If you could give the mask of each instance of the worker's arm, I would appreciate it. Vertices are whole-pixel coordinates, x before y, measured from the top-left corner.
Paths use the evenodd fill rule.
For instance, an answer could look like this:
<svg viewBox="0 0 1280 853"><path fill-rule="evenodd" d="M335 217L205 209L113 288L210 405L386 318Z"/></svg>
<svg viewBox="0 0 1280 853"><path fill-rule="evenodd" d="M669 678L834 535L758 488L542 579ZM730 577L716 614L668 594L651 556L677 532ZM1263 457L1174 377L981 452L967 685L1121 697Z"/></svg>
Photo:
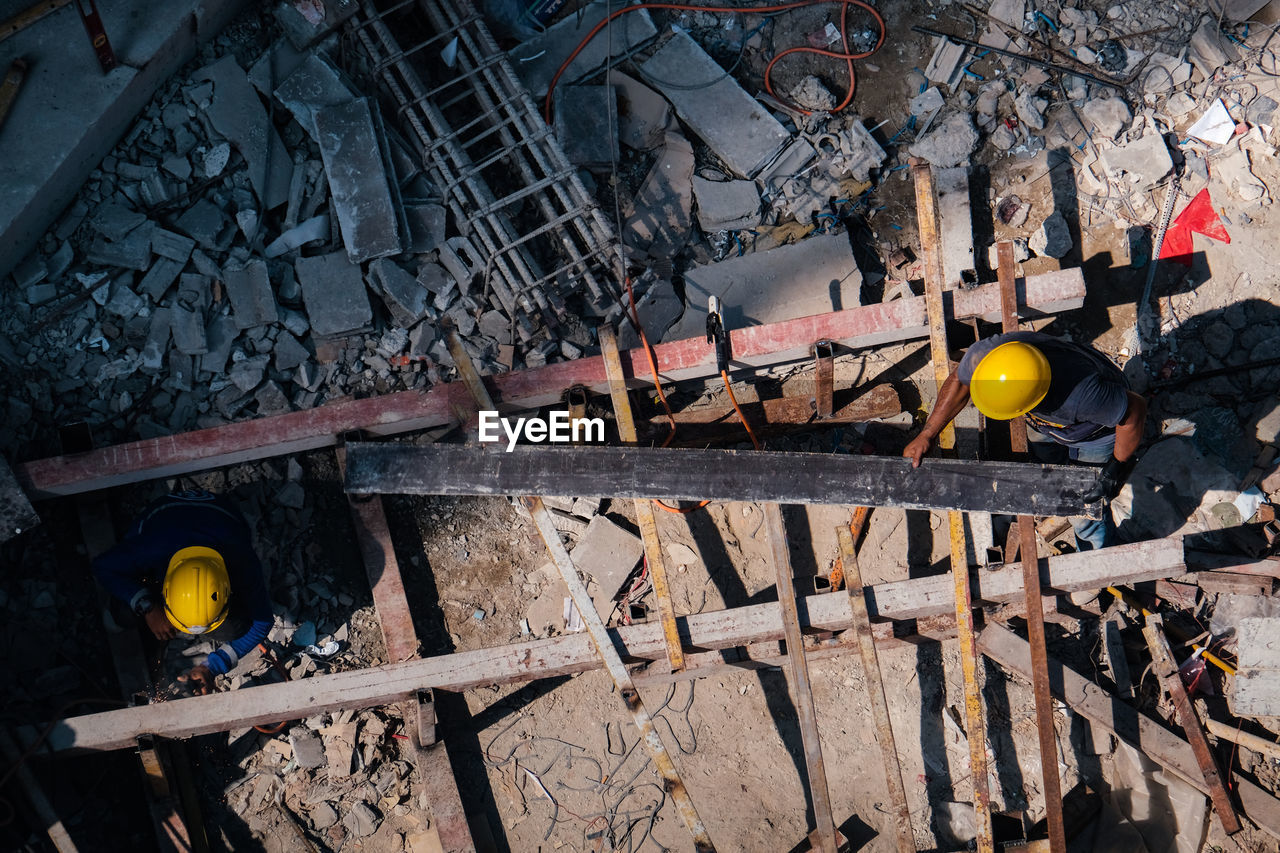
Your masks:
<svg viewBox="0 0 1280 853"><path fill-rule="evenodd" d="M1129 390L1127 394L1128 405L1124 416L1116 426L1116 439L1110 460L1104 465L1094 486L1084 497L1087 503L1115 498L1131 472L1136 460L1135 455L1137 448L1141 442L1146 422L1147 406L1145 399Z"/></svg>
<svg viewBox="0 0 1280 853"><path fill-rule="evenodd" d="M155 600L150 591L142 582L149 566L162 565L167 556L146 537L128 537L93 560L92 571L109 593L126 604L143 619L156 638L162 640L172 639L176 632L165 615L162 601Z"/></svg>
<svg viewBox="0 0 1280 853"><path fill-rule="evenodd" d="M259 559L253 549L246 526L223 546L231 576L232 595L243 601L243 610L252 621L248 630L238 638L221 646L209 656L206 665L213 675L223 674L235 667L240 658L266 639L274 623L274 613Z"/></svg>
<svg viewBox="0 0 1280 853"><path fill-rule="evenodd" d="M904 448L903 456L911 459L913 468L919 467L923 457L930 449L934 440L951 421L963 410L969 399L969 387L959 381L956 372L952 372L947 378L940 389L936 403L919 435Z"/></svg>

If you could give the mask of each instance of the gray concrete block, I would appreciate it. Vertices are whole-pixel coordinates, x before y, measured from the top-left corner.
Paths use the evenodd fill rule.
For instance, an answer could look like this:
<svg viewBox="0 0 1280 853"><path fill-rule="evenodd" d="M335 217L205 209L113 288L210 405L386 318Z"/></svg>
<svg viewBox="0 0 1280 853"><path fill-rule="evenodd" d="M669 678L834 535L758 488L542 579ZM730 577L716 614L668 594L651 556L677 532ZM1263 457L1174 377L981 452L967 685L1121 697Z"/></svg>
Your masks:
<svg viewBox="0 0 1280 853"><path fill-rule="evenodd" d="M195 72L192 79L213 81L214 85L213 101L205 114L215 129L238 149L246 161L250 181L258 198L268 210L287 202L289 181L292 174L292 159L271 122L263 105L244 72L230 53L215 62Z"/></svg>
<svg viewBox="0 0 1280 853"><path fill-rule="evenodd" d="M228 376L235 387L245 393L250 392L256 388L263 382L270 359L269 355L264 354L237 361L231 367Z"/></svg>
<svg viewBox="0 0 1280 853"><path fill-rule="evenodd" d="M279 321L278 310L270 283L266 263L256 259L241 267L229 267L223 271L223 280L232 306L236 325L242 330Z"/></svg>
<svg viewBox="0 0 1280 853"><path fill-rule="evenodd" d="M853 257L846 234L810 237L794 244L692 268L685 273L686 311L666 336L669 341L705 335L708 296L715 295L721 299L725 323L731 329L792 319L859 306L862 277Z"/></svg>
<svg viewBox="0 0 1280 853"><path fill-rule="evenodd" d="M149 371L158 371L164 366L166 353L168 349L171 330L172 310L167 307L159 307L153 311L147 338L141 351L142 363L142 369Z"/></svg>
<svg viewBox="0 0 1280 853"><path fill-rule="evenodd" d="M172 332L175 348L186 356L202 355L208 351L202 313L179 303L172 306ZM191 376L189 367L186 376Z"/></svg>
<svg viewBox="0 0 1280 853"><path fill-rule="evenodd" d="M319 142L333 202L348 255L353 263L400 253L402 249L400 223L393 202L387 175L375 128L371 100L363 98L345 104L322 108L315 113Z"/></svg>
<svg viewBox="0 0 1280 853"><path fill-rule="evenodd" d="M619 141L631 148L639 150L649 150L661 144L665 133L671 122L671 106L665 99L651 88L629 76L614 69L608 79L617 91L618 117L617 121Z"/></svg>
<svg viewBox="0 0 1280 853"><path fill-rule="evenodd" d="M151 235L151 250L156 254L164 258L184 263L188 260L195 245L195 241L191 238L156 226Z"/></svg>
<svg viewBox="0 0 1280 853"><path fill-rule="evenodd" d="M1232 712L1238 716L1259 716L1280 717L1280 617L1245 617L1236 624L1237 644L1237 675L1232 681L1234 688Z"/></svg>
<svg viewBox="0 0 1280 853"><path fill-rule="evenodd" d="M110 298L103 309L106 314L124 320L134 317L145 304L144 300L140 297L122 280L117 280L112 285Z"/></svg>
<svg viewBox="0 0 1280 853"><path fill-rule="evenodd" d="M976 282L972 212L967 166L935 170L939 231L943 260L943 287L950 290L967 282Z"/></svg>
<svg viewBox="0 0 1280 853"><path fill-rule="evenodd" d="M559 87L554 98L554 125L556 134L570 164L586 167L607 167L617 161L619 154L617 145L618 133L616 121L618 112L616 93L613 87L597 85Z"/></svg>
<svg viewBox="0 0 1280 853"><path fill-rule="evenodd" d="M686 245L692 225L692 179L695 162L691 146L677 131L669 131L658 157L629 206L623 228L624 244L648 251L652 258L671 258Z"/></svg>
<svg viewBox="0 0 1280 853"><path fill-rule="evenodd" d="M295 264L295 271L302 289L303 299L313 332L319 335L340 335L368 327L372 319L372 313L360 268L351 262L345 252L336 252L327 255L299 259Z"/></svg>
<svg viewBox="0 0 1280 853"><path fill-rule="evenodd" d="M149 223L132 230L119 241L109 241L99 236L86 253L86 260L90 263L144 271L149 269L151 256L151 235L154 227Z"/></svg>
<svg viewBox="0 0 1280 853"><path fill-rule="evenodd" d="M274 95L291 112L302 127L318 142L319 136L314 119L317 109L349 103L357 97L333 64L323 54L313 53L305 58L294 71L277 86Z"/></svg>
<svg viewBox="0 0 1280 853"><path fill-rule="evenodd" d="M139 290L151 298L153 302L159 302L186 265L181 262L162 257L154 261L139 285Z"/></svg>
<svg viewBox="0 0 1280 853"><path fill-rule="evenodd" d="M545 94L552 78L567 56L613 7L605 2L595 2L564 18L535 37L520 44L509 52L515 72L534 95L541 96ZM656 35L657 31L647 11L641 10L620 16L608 29L608 35L603 31L586 45L561 76L563 80L572 81L601 66L612 57L623 55Z"/></svg>
<svg viewBox="0 0 1280 853"><path fill-rule="evenodd" d="M202 247L213 249L221 249L223 236L231 221L221 209L206 199L200 199L180 216L176 221L176 227L193 239Z"/></svg>
<svg viewBox="0 0 1280 853"><path fill-rule="evenodd" d="M321 0L319 14L315 13L314 7L308 10L309 14L304 14L296 3L282 2L276 4L274 11L277 21L294 47L299 50L304 50L333 31L354 14L358 7L357 3L352 0Z"/></svg>
<svg viewBox="0 0 1280 853"><path fill-rule="evenodd" d="M750 178L766 166L789 141L790 136L778 121L750 95L686 33L679 32L641 66L645 81L657 87L672 104L683 121L737 176ZM690 88L703 82L711 82L706 87Z"/></svg>
<svg viewBox="0 0 1280 853"><path fill-rule="evenodd" d="M128 233L148 221L145 215L119 203L107 203L98 208L90 220L90 227L108 240L115 241L123 240Z"/></svg>
<svg viewBox="0 0 1280 853"><path fill-rule="evenodd" d="M281 414L291 411L292 408L285 394L278 383L274 381L267 381L257 391L254 396L257 403L258 416L265 416Z"/></svg>
<svg viewBox="0 0 1280 853"><path fill-rule="evenodd" d="M446 228L447 212L443 206L435 204L422 204L406 203L404 209L409 228L409 238L406 251L416 254L422 254L436 250L446 240Z"/></svg>
<svg viewBox="0 0 1280 853"><path fill-rule="evenodd" d="M310 358L310 353L305 346L298 341L294 336L287 332L281 332L275 343L273 350L274 365L277 370L289 370L297 367L306 360Z"/></svg>
<svg viewBox="0 0 1280 853"><path fill-rule="evenodd" d="M692 186L697 205L697 216L699 225L704 232L713 233L722 230L734 231L758 226L760 222L760 198L755 183L751 181L711 181L694 175L692 179Z"/></svg>
<svg viewBox="0 0 1280 853"><path fill-rule="evenodd" d="M400 267L395 262L385 258L381 258L369 263L370 284L381 297L395 324L402 328L410 328L430 313L430 292L412 275Z"/></svg>
<svg viewBox="0 0 1280 853"><path fill-rule="evenodd" d="M235 322L231 317L220 315L210 320L205 331L207 352L200 356L199 365L202 371L218 376L225 373L234 343L239 331Z"/></svg>
<svg viewBox="0 0 1280 853"><path fill-rule="evenodd" d="M598 515L591 519L586 532L570 554L575 567L595 579L598 589L594 596L597 608L603 617L608 617L612 599L643 554L643 544L639 537L620 527L604 516Z"/></svg>
<svg viewBox="0 0 1280 853"><path fill-rule="evenodd" d="M177 292L177 301L187 307L204 312L212 306L212 279L204 275L183 273L180 277Z"/></svg>

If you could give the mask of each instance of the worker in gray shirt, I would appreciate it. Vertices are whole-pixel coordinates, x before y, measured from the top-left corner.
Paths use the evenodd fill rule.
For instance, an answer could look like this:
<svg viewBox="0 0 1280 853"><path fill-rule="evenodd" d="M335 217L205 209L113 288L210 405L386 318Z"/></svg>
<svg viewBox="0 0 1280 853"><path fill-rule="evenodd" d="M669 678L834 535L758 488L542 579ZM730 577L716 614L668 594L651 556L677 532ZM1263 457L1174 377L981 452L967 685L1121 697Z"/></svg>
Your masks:
<svg viewBox="0 0 1280 853"><path fill-rule="evenodd" d="M1053 461L1053 442L1064 447L1070 461L1100 467L1099 477L1085 501L1110 500L1116 496L1132 468L1145 425L1147 408L1144 398L1130 391L1121 370L1095 349L1042 333L1019 331L981 339L967 350L958 367L943 383L936 403L920 434L902 451L916 468L942 429L956 417L970 399L987 418L1009 420L1023 415L1034 432L1030 446L1039 459ZM1089 550L1115 544L1115 525L1108 505L1101 520L1073 519L1079 550Z"/></svg>

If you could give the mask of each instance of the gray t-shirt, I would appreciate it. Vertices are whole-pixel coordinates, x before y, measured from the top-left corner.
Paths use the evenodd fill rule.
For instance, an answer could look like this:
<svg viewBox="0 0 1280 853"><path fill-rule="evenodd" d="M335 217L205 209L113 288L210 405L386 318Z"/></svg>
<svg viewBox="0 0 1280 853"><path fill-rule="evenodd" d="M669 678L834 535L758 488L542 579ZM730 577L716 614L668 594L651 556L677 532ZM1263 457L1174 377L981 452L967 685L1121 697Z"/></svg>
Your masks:
<svg viewBox="0 0 1280 853"><path fill-rule="evenodd" d="M1124 417L1128 408L1128 385L1120 369L1094 349L1039 332L1020 331L990 337L977 342L968 349L958 366L957 377L966 387L971 383L974 370L983 357L1000 345L1012 341L1020 341L1034 345L1048 359L1051 375L1050 386L1043 400L1027 414L1027 423L1038 432L1064 445L1077 445L1109 434Z"/></svg>

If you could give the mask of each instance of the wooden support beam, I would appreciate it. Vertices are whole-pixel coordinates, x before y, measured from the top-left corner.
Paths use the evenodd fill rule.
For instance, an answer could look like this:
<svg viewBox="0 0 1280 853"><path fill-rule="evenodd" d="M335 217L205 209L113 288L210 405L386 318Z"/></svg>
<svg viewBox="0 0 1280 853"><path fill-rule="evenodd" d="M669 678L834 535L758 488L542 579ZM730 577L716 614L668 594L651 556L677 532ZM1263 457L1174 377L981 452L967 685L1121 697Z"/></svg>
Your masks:
<svg viewBox="0 0 1280 853"><path fill-rule="evenodd" d="M598 655L613 681L627 709L631 714L657 771L663 779L663 789L671 797L676 809L692 836L698 853L711 853L715 848L671 757L666 749L619 653L572 561L546 508L539 497L527 497L524 501L575 605Z"/></svg>
<svg viewBox="0 0 1280 853"><path fill-rule="evenodd" d="M959 507L947 507L951 552L951 571L954 582L956 622L964 683L965 711L974 795L977 850L981 853L994 853L994 842L990 810L985 729L977 671L977 659L963 518ZM944 273L933 171L931 165L916 160L912 166L921 244L925 270L925 295L930 331L930 349L936 383L939 393L951 370L946 331L947 316L942 297ZM954 424L948 423L938 437L938 446L944 455L951 455L955 445ZM986 507L975 507L980 511L996 511ZM1030 508L1022 505L1017 511L1025 512Z"/></svg>
<svg viewBox="0 0 1280 853"><path fill-rule="evenodd" d="M381 496L348 496L357 540L370 584L388 659L394 663L418 658L420 646L410 611ZM406 723L420 780L429 801L435 830L445 853L474 853L475 847L460 796L451 761L444 743L421 738L422 727L413 725L419 719L420 705L416 696L401 704L401 714ZM346 470L346 451L344 446L338 446L336 454L340 472Z"/></svg>
<svg viewBox="0 0 1280 853"><path fill-rule="evenodd" d="M1046 663L1047 649L1044 628L1044 615L1038 567L1036 530L1033 515L1021 514L1016 519L1022 564L1024 569L1025 615L1034 667L1033 690L1048 834L1051 853L1065 853L1066 845L1062 790L1057 759L1057 737ZM1005 334L1018 330L1013 242L1005 240L997 244L998 272L1002 303L1002 327ZM1012 451L1019 456L1027 454L1029 447L1025 416L1011 420L1009 426Z"/></svg>
<svg viewBox="0 0 1280 853"><path fill-rule="evenodd" d="M88 751L131 748L138 735L147 733L182 738L286 719L300 719L317 713L390 704L408 698L424 687L457 691L485 685L513 683L586 671L602 666L589 638L581 633L264 686L70 718L51 731L46 744L50 752L72 754ZM1042 559L1042 585L1063 593L1098 589L1108 584L1184 575L1180 538L1170 538ZM686 650L719 650L784 639L781 611L775 602L680 617L678 622ZM951 579L940 576L880 584L863 589L869 615L876 620L924 620L952 612ZM614 628L609 635L625 662L667 661L667 649L661 626L654 622ZM852 623L848 598L843 591L805 597L801 626L810 633L848 630ZM1021 572L1017 567L977 570L974 584L981 601L996 604L1022 597ZM24 746L35 737L38 729L21 729ZM887 630L892 624L874 624L873 631Z"/></svg>
<svg viewBox="0 0 1280 853"><path fill-rule="evenodd" d="M818 723L795 594L795 582L791 567L788 542L780 505L766 502L762 505L766 537L776 575L778 596L785 637L790 686L797 714L815 821L815 829L811 836L816 853L836 853L839 846L822 751Z"/></svg>
<svg viewBox="0 0 1280 853"><path fill-rule="evenodd" d="M346 432L363 431L382 437L456 423L451 400L468 395L462 383L445 383L423 392L407 391L365 399L333 402L307 410L22 463L13 472L30 500L75 494L331 446ZM809 358L813 341L830 340L845 348L857 349L923 338L928 332L923 298L915 297L771 324L735 329L729 332L734 369L779 364ZM509 412L533 409L557 403L567 388L580 385L600 394L607 390L607 380L601 358L586 358L486 378L500 411ZM1037 316L1079 308L1086 291L1080 270L1064 270L1023 279L1022 303L1035 309ZM672 382L717 375L715 354L702 337L655 345L654 350L663 381ZM948 294L953 317L999 317L999 293L994 284ZM649 386L647 357L641 348L622 353L623 368L631 387Z"/></svg>
<svg viewBox="0 0 1280 853"><path fill-rule="evenodd" d="M839 408L834 408L829 417L819 417L813 398L796 396L741 403L742 413L754 432L761 437L852 423L860 423L893 416L902 412L902 404L892 385L886 383L866 389L850 389L834 392L834 399ZM746 432L735 409L729 406L702 406L673 413L679 427L672 446L705 446L707 441L728 441L746 437ZM663 414L638 423L644 442L664 440L669 430L669 419Z"/></svg>
<svg viewBox="0 0 1280 853"><path fill-rule="evenodd" d="M593 497L840 504L929 509L956 509L1012 513L1027 511L1043 514L1082 514L1086 508L1082 498L1096 477L1081 467L931 458L914 471L907 459L836 454L693 449L544 446L519 446L510 452L491 452L461 445L349 444L349 465L344 488L355 494L515 495L562 494Z"/></svg>
<svg viewBox="0 0 1280 853"><path fill-rule="evenodd" d="M652 501L636 498L634 505L645 557L652 582L659 618L667 643L669 661L673 670L678 671L684 667L684 655L676 625L675 613ZM612 328L606 325L599 328L599 338L606 370L615 417L621 440L632 446L639 440L620 361L616 337Z"/></svg>
<svg viewBox="0 0 1280 853"><path fill-rule="evenodd" d="M1182 682L1177 665L1162 629L1163 625L1162 617L1153 613L1146 618L1143 633L1153 660L1153 670L1163 689L1169 696L1180 724L1192 749L1215 812L1228 836L1238 832L1241 828L1231 797L1223 781L1223 776L1193 704Z"/></svg>
<svg viewBox="0 0 1280 853"><path fill-rule="evenodd" d="M904 784L877 652L875 647L857 555L854 537L849 527L842 525L836 529L841 555L841 566L849 600L853 629L862 661L869 701L885 768L886 783L893 809L892 814L899 853L913 853L916 849Z"/></svg>
<svg viewBox="0 0 1280 853"><path fill-rule="evenodd" d="M1053 695L1089 721L1106 729L1206 795L1210 793L1190 745L1160 723L1112 695L1096 683L1070 669L1055 659L1049 658L1050 683ZM1031 679L1032 665L1028 643L1005 627L993 623L986 627L979 639L979 647L983 653L1026 681ZM1280 840L1280 800L1238 773L1233 773L1233 784L1246 816L1261 829Z"/></svg>

